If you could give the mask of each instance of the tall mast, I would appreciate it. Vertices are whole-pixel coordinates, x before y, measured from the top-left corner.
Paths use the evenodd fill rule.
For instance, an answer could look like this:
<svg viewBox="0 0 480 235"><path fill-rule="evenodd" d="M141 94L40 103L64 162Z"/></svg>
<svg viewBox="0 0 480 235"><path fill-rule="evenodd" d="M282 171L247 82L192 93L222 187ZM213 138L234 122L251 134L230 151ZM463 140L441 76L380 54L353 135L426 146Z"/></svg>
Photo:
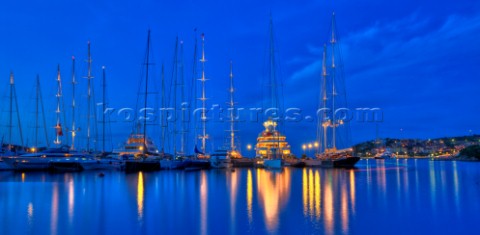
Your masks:
<svg viewBox="0 0 480 235"><path fill-rule="evenodd" d="M280 112L280 106L279 99L277 91L277 84L276 71L275 64L276 66L275 57L275 51L274 32L272 15L270 15L269 31L270 33L270 59L270 68L269 70L270 74L271 98L271 102L272 108L276 109L275 111L278 118ZM277 158L282 155L280 148L280 133L276 129L276 125L274 125L274 135L276 138L276 147L275 154L274 158Z"/></svg>
<svg viewBox="0 0 480 235"><path fill-rule="evenodd" d="M184 71L183 50L183 41L180 41L180 53L179 64L180 82L178 85L180 86L180 90L181 96L180 94L181 107L180 112L181 110L181 120L180 125L181 123L181 128L180 132L181 132L180 152L185 156L186 137L187 131L185 125L185 110L183 110L183 105L185 101L185 90Z"/></svg>
<svg viewBox="0 0 480 235"><path fill-rule="evenodd" d="M234 109L235 105L234 98L234 92L233 73L233 64L234 63L230 62L230 89L229 87L230 100L228 104L229 104L230 112L230 151L235 151L235 122L234 113L235 115Z"/></svg>
<svg viewBox="0 0 480 235"><path fill-rule="evenodd" d="M333 11L332 18L332 26L331 42L330 40L332 53L331 62L331 68L332 74L331 78L332 82L332 151L336 151L336 128L337 126L335 114L335 98L336 94L335 81L336 72L335 55L336 38L335 31L335 14Z"/></svg>
<svg viewBox="0 0 480 235"><path fill-rule="evenodd" d="M166 127L167 121L166 119L167 113L165 109L166 107L165 87L165 86L164 65L165 64L162 64L161 75L161 92L162 96L161 105L163 112L162 111L161 122L161 146L162 146L161 151L162 155L165 151L165 147Z"/></svg>
<svg viewBox="0 0 480 235"><path fill-rule="evenodd" d="M172 78L173 86L173 98L172 100L173 104L172 104L174 112L173 113L174 117L173 130L173 153L176 158L177 152L177 95L178 75L178 35L176 38L175 44L174 61Z"/></svg>
<svg viewBox="0 0 480 235"><path fill-rule="evenodd" d="M271 15L270 18L270 22L269 26L270 36L270 65L270 76L271 96L271 103L272 107L269 108L274 108L278 109L278 100L276 86L276 79L275 58L275 52L274 37L273 20Z"/></svg>
<svg viewBox="0 0 480 235"><path fill-rule="evenodd" d="M206 115L206 102L207 98L206 97L206 93L205 84L207 80L205 76L205 61L206 63L205 54L205 42L204 35L203 32L201 36L202 40L202 56L200 60L200 61L202 65L202 76L199 80L201 81L202 87L202 94L200 99L202 102L202 110L201 114L202 128L202 135L199 137L202 141L202 148L203 153L206 153L206 139L208 139L208 137L206 127L207 118Z"/></svg>
<svg viewBox="0 0 480 235"><path fill-rule="evenodd" d="M144 111L144 115L143 130L143 136L144 146L143 151L144 153L147 152L147 142L146 138L147 132L146 128L147 122L146 124L147 111L148 93L148 87L149 67L149 62L150 42L150 30L148 30L147 46L146 59L146 73L145 88L145 92Z"/></svg>
<svg viewBox="0 0 480 235"><path fill-rule="evenodd" d="M61 123L61 103L62 91L61 82L60 67L58 64L57 75L57 92L56 97L57 101L56 118L56 123L55 127L56 133L56 137L54 141L54 142L56 145L60 145L62 143L60 138L64 135L63 134Z"/></svg>
<svg viewBox="0 0 480 235"><path fill-rule="evenodd" d="M102 96L103 94L102 111L102 148L102 152L105 152L105 115L104 113L106 109L106 79L105 66L102 66L103 89Z"/></svg>
<svg viewBox="0 0 480 235"><path fill-rule="evenodd" d="M72 141L71 146L71 150L75 150L75 138L77 130L76 128L75 117L76 104L75 99L75 90L77 82L76 83L75 70L75 58L76 57L72 56L72 122L71 135Z"/></svg>
<svg viewBox="0 0 480 235"><path fill-rule="evenodd" d="M327 46L324 44L323 58L322 63L322 80L323 84L321 89L322 93L321 92L322 98L322 106L323 110L325 110L326 110L327 106L327 92L326 88L327 84L327 67L326 63L327 55ZM324 111L324 113L323 117L321 121L322 122L323 138L323 148L326 152L327 148L327 130L328 124L326 116L328 114Z"/></svg>
<svg viewBox="0 0 480 235"><path fill-rule="evenodd" d="M14 75L12 71L10 74L10 101L9 108L10 106L9 113L9 150L11 150L12 144L12 138L13 118L13 101L15 104L15 106L17 114L17 120L19 129L19 133L21 142L21 146L23 146L24 145L21 125L19 112L18 107L18 103L17 99L15 86L14 81Z"/></svg>
<svg viewBox="0 0 480 235"><path fill-rule="evenodd" d="M34 149L38 149L38 132L39 122L38 118L39 114L39 103L40 85L39 76L37 73L36 82L36 89L35 108L35 132L34 145Z"/></svg>
<svg viewBox="0 0 480 235"><path fill-rule="evenodd" d="M9 150L11 150L12 144L12 137L13 119L13 107L14 89L14 75L12 71L10 74L10 90L9 109Z"/></svg>
<svg viewBox="0 0 480 235"><path fill-rule="evenodd" d="M88 67L87 78L87 151L90 151L91 126L90 123L91 116L90 111L91 113L91 100L92 92L91 83L91 79L93 79L93 77L91 73L91 65L92 63L90 45L90 40L88 43L88 54L87 63Z"/></svg>

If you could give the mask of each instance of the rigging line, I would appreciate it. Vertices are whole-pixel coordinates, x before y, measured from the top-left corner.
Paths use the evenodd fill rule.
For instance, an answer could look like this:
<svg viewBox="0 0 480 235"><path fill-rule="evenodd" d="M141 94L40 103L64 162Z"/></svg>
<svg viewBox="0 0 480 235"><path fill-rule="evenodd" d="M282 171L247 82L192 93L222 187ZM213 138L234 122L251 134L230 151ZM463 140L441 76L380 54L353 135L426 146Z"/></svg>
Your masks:
<svg viewBox="0 0 480 235"><path fill-rule="evenodd" d="M161 133L160 137L161 151L163 155L165 151L165 148L166 130L165 130L167 126L166 125L167 111L165 110L166 106L165 101L166 101L165 92L165 82L164 69L164 65L162 62L161 71L161 104L162 110L160 123L161 127Z"/></svg>
<svg viewBox="0 0 480 235"><path fill-rule="evenodd" d="M97 111L97 107L94 106L96 105L92 105L93 117L93 124L94 140L93 138L94 146L94 151L97 151L98 149L98 138L99 140L98 133L98 128ZM92 104L95 104L95 94L94 81L92 80L91 94Z"/></svg>
<svg viewBox="0 0 480 235"><path fill-rule="evenodd" d="M47 147L50 147L50 142L48 137L48 133L46 124L46 120L44 108L42 93L40 87L40 79L38 80L39 92L39 97L40 101L43 120L44 131L46 144Z"/></svg>
<svg viewBox="0 0 480 235"><path fill-rule="evenodd" d="M185 119L185 111L189 111L187 110L183 110L184 106L185 98L185 91L184 70L184 58L183 41L180 41L180 70L180 78L181 84L179 84L181 87L181 94L180 101L181 105L180 110L181 114L181 118L180 122L181 126L181 150L182 154L185 154L187 143L186 135L188 132L186 128Z"/></svg>
<svg viewBox="0 0 480 235"><path fill-rule="evenodd" d="M172 100L173 116L173 153L176 158L177 150L177 145L176 147L177 139L177 97L176 97L178 78L178 36L176 37L175 46L173 61L172 74L170 88L170 92L169 96L172 97L171 102ZM172 95L172 89L173 91L173 98Z"/></svg>

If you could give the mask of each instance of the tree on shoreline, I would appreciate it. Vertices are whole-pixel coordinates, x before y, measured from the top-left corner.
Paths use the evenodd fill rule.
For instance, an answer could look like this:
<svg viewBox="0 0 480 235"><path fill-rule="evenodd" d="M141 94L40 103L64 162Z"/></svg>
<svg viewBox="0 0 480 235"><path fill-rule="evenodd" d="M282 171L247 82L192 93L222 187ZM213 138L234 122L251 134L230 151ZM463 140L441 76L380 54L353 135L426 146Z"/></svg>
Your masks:
<svg viewBox="0 0 480 235"><path fill-rule="evenodd" d="M480 160L480 145L472 145L465 148L460 151L460 156L465 156L471 158L477 158L475 159Z"/></svg>

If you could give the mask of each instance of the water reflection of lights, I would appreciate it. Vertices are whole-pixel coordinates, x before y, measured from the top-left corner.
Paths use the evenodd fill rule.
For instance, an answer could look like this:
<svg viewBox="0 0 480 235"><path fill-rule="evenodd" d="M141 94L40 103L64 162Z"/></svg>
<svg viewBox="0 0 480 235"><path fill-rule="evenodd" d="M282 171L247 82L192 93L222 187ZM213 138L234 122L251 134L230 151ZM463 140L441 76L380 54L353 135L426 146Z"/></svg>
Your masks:
<svg viewBox="0 0 480 235"><path fill-rule="evenodd" d="M347 171L340 170L340 171L328 169L329 170L319 169L303 169L302 176L302 193L304 217L315 221L319 221L324 225L324 234L334 234L336 223L340 225L343 233L349 234L349 222L350 218L355 212L355 197L356 193L355 182L355 173L353 170Z"/></svg>
<svg viewBox="0 0 480 235"><path fill-rule="evenodd" d="M249 222L250 224L252 221L252 210L253 192L253 186L252 173L250 169L248 169L247 176L247 210Z"/></svg>
<svg viewBox="0 0 480 235"><path fill-rule="evenodd" d="M378 167L379 172L378 173L377 178L378 176L377 181L380 186L381 191L385 193L386 194L387 187L386 180L386 173L385 162L383 161L377 161Z"/></svg>
<svg viewBox="0 0 480 235"><path fill-rule="evenodd" d="M303 208L304 216L307 216L308 212L308 208L307 210L308 205L307 200L308 202L308 191L307 170L308 169L304 168L302 174L302 190Z"/></svg>
<svg viewBox="0 0 480 235"><path fill-rule="evenodd" d="M230 220L231 228L231 232L233 232L235 228L236 216L235 218L236 212L236 206L238 186L238 181L237 183L238 178L236 173L234 172L230 173L232 174L228 174L231 176L230 183L230 216L231 222Z"/></svg>
<svg viewBox="0 0 480 235"><path fill-rule="evenodd" d="M74 189L74 184L73 179L70 179L70 181L68 185L68 213L70 225L73 221L74 209L74 196L75 198Z"/></svg>
<svg viewBox="0 0 480 235"><path fill-rule="evenodd" d="M34 210L32 202L31 201L28 205L27 211L28 221L29 225L31 225L33 221L33 216Z"/></svg>
<svg viewBox="0 0 480 235"><path fill-rule="evenodd" d="M311 169L306 170L304 167L303 171L302 184L304 216L308 216L307 215L311 218L315 217L315 219L319 220L321 213L320 209L321 197L321 188L320 175L318 171L314 171Z"/></svg>
<svg viewBox="0 0 480 235"><path fill-rule="evenodd" d="M404 164L405 168L403 169L404 183L403 181L404 189L405 194L408 190L409 186L409 173L408 175L409 161L406 159L404 159Z"/></svg>
<svg viewBox="0 0 480 235"><path fill-rule="evenodd" d="M315 216L318 218L320 218L320 211L321 191L320 180L320 176L318 171L316 171L315 174L315 194L314 192L315 198L315 213L316 211Z"/></svg>
<svg viewBox="0 0 480 235"><path fill-rule="evenodd" d="M263 205L266 224L268 231L272 232L276 232L278 228L279 213L283 208L289 200L289 196L291 185L291 176L290 169L286 168L281 172L274 172L266 170L257 169L257 190L259 194L259 200Z"/></svg>
<svg viewBox="0 0 480 235"><path fill-rule="evenodd" d="M355 197L356 193L355 184L355 172L352 170L349 171L350 177L350 201L352 209L352 214L355 214Z"/></svg>
<svg viewBox="0 0 480 235"><path fill-rule="evenodd" d="M144 206L144 182L143 173L141 172L140 171L138 175L137 192L137 210L138 220L141 221L143 220Z"/></svg>
<svg viewBox="0 0 480 235"><path fill-rule="evenodd" d="M51 235L55 235L57 234L58 220L58 207L59 201L58 196L59 198L58 185L56 184L54 184L53 189L52 202L51 207L50 232Z"/></svg>
<svg viewBox="0 0 480 235"><path fill-rule="evenodd" d="M341 184L341 219L342 231L344 234L348 234L348 222L349 220L348 215L349 217L348 198L347 185L345 184Z"/></svg>
<svg viewBox="0 0 480 235"><path fill-rule="evenodd" d="M325 183L324 198L324 209L325 221L324 219L325 225L325 230L326 234L333 234L334 224L334 210L333 205L334 207L334 202L332 186L331 182L331 178L330 176L328 181L327 179Z"/></svg>
<svg viewBox="0 0 480 235"><path fill-rule="evenodd" d="M455 200L455 204L458 211L459 205L459 200L460 202L459 195L459 182L457 168L457 162L455 161L452 162L453 174L454 192Z"/></svg>
<svg viewBox="0 0 480 235"><path fill-rule="evenodd" d="M435 162L431 161L429 163L429 169L430 185L431 201L433 210L435 208L436 200L435 202L436 196L435 198L436 188L436 177L435 172L434 163Z"/></svg>
<svg viewBox="0 0 480 235"><path fill-rule="evenodd" d="M207 208L207 194L208 190L207 179L205 171L202 171L201 176L200 196L200 204L201 214L200 218L201 226L201 234L207 234Z"/></svg>
<svg viewBox="0 0 480 235"><path fill-rule="evenodd" d="M308 195L309 199L309 211L311 212L310 215L314 214L314 188L316 187L309 187ZM314 186L314 184L312 170L310 170L308 176L308 185L310 186Z"/></svg>

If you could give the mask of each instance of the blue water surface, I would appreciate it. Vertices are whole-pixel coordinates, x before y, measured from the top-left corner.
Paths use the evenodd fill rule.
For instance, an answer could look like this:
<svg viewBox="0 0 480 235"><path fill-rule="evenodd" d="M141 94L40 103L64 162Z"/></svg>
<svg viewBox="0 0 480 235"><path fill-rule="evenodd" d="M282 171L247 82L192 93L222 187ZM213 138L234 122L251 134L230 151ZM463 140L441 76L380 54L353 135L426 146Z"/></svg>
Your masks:
<svg viewBox="0 0 480 235"><path fill-rule="evenodd" d="M73 234L254 234L472 234L478 231L480 207L480 163L467 162L417 160L361 160L356 169L288 168L279 171L250 168L239 168L232 170L213 170L189 172L179 171L166 171L127 173L119 171L104 171L105 177L100 177L98 172L54 173L42 172L0 172L0 234L50 234L54 235Z"/></svg>

